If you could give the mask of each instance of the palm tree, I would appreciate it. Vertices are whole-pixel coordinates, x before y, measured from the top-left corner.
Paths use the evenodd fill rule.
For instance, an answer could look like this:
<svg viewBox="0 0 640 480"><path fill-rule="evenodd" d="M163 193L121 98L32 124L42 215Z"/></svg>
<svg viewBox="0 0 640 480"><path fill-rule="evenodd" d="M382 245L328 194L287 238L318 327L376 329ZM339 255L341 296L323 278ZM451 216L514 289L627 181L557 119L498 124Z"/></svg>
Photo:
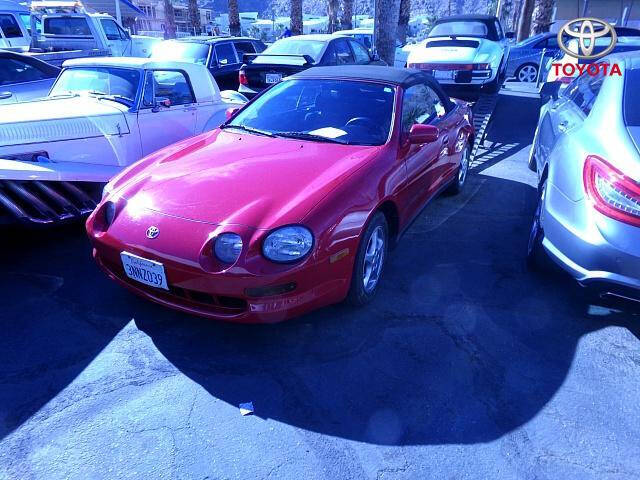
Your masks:
<svg viewBox="0 0 640 480"><path fill-rule="evenodd" d="M534 0L522 0L521 7L520 17L518 22L517 33L517 42L521 41L529 37L531 28L531 21L533 13L534 4Z"/></svg>
<svg viewBox="0 0 640 480"><path fill-rule="evenodd" d="M201 28L200 15L198 7L197 0L188 0L188 12L190 27L195 35L199 35L201 32Z"/></svg>
<svg viewBox="0 0 640 480"><path fill-rule="evenodd" d="M164 0L165 30L165 38L175 38L176 36L175 15L171 0Z"/></svg>
<svg viewBox="0 0 640 480"><path fill-rule="evenodd" d="M385 61L388 65L394 65L396 37L400 8L400 0L376 0L375 43L376 50L381 59Z"/></svg>
<svg viewBox="0 0 640 480"><path fill-rule="evenodd" d="M332 33L339 29L337 27L338 18L339 0L328 0L327 4L328 26L328 32Z"/></svg>
<svg viewBox="0 0 640 480"><path fill-rule="evenodd" d="M406 43L408 25L410 18L411 4L411 0L400 0L400 8L398 26L397 38L402 44Z"/></svg>
<svg viewBox="0 0 640 480"><path fill-rule="evenodd" d="M291 8L290 19L291 31L293 35L301 35L303 32L303 25L302 4L302 0L291 0Z"/></svg>
<svg viewBox="0 0 640 480"><path fill-rule="evenodd" d="M554 6L554 0L536 0L534 9L533 10L531 32L532 35L549 31L550 26L552 22L552 17Z"/></svg>
<svg viewBox="0 0 640 480"><path fill-rule="evenodd" d="M235 36L239 36L241 33L241 28L239 15L238 4L238 0L228 0L229 22L230 35Z"/></svg>
<svg viewBox="0 0 640 480"><path fill-rule="evenodd" d="M343 0L343 5L341 20L341 29L349 29L353 28L352 21L354 2L354 0Z"/></svg>

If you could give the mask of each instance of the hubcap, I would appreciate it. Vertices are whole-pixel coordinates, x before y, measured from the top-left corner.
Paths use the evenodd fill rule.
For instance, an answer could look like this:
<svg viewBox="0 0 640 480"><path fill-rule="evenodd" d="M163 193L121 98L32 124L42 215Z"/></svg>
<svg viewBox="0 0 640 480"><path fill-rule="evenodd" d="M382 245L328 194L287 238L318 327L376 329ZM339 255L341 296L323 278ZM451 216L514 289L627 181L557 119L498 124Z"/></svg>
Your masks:
<svg viewBox="0 0 640 480"><path fill-rule="evenodd" d="M384 231L382 226L378 226L372 233L368 241L364 257L363 274L363 283L364 289L367 293L371 293L374 289L379 279L384 259Z"/></svg>
<svg viewBox="0 0 640 480"><path fill-rule="evenodd" d="M459 170L458 179L459 185L462 186L465 182L469 166L468 149L464 149Z"/></svg>
<svg viewBox="0 0 640 480"><path fill-rule="evenodd" d="M534 82L537 76L537 67L530 65L526 65L521 68L518 75L518 80L522 82Z"/></svg>

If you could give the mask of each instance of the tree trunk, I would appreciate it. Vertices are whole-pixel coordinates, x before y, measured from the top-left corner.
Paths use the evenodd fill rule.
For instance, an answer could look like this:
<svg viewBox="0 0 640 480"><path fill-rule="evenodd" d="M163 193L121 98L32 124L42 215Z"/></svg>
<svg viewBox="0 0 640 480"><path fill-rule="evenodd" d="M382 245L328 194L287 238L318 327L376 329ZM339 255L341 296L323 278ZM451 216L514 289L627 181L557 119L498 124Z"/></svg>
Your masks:
<svg viewBox="0 0 640 480"><path fill-rule="evenodd" d="M381 59L385 61L389 66L394 66L396 38L399 15L400 7L400 0L376 0L375 41L376 50Z"/></svg>
<svg viewBox="0 0 640 480"><path fill-rule="evenodd" d="M241 27L239 15L238 4L238 0L228 0L229 22L230 35L235 36L241 36Z"/></svg>
<svg viewBox="0 0 640 480"><path fill-rule="evenodd" d="M201 32L201 28L200 15L198 7L197 0L189 0L188 5L188 13L189 17L190 27L194 34L195 35L199 35Z"/></svg>
<svg viewBox="0 0 640 480"><path fill-rule="evenodd" d="M548 32L551 25L554 5L554 0L536 0L533 12L532 18L531 36L539 33Z"/></svg>
<svg viewBox="0 0 640 480"><path fill-rule="evenodd" d="M302 0L291 0L291 7L290 22L292 35L301 35L303 32L303 25L302 4Z"/></svg>
<svg viewBox="0 0 640 480"><path fill-rule="evenodd" d="M341 19L341 29L353 29L352 18L353 14L354 0L343 0L343 7Z"/></svg>
<svg viewBox="0 0 640 480"><path fill-rule="evenodd" d="M400 0L400 6L398 26L397 37L400 42L404 45L406 42L407 35L408 25L410 19L411 5L411 0Z"/></svg>
<svg viewBox="0 0 640 480"><path fill-rule="evenodd" d="M332 33L338 30L337 25L338 20L338 16L339 0L328 0L327 4L328 26L328 33Z"/></svg>
<svg viewBox="0 0 640 480"><path fill-rule="evenodd" d="M176 36L175 16L174 11L171 0L164 0L164 7L165 23L164 21L165 29L165 38L175 38Z"/></svg>
<svg viewBox="0 0 640 480"><path fill-rule="evenodd" d="M534 0L523 0L521 4L521 11L517 31L517 41L519 42L529 37L530 36L531 24L532 17L534 5Z"/></svg>

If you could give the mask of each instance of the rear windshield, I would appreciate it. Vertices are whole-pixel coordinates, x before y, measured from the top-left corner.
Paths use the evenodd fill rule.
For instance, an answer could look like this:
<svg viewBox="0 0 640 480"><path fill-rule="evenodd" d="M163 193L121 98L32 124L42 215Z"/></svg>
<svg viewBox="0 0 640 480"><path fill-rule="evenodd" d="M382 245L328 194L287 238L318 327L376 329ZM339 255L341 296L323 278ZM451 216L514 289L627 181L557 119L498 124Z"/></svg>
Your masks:
<svg viewBox="0 0 640 480"><path fill-rule="evenodd" d="M428 37L443 36L449 36L453 35L460 36L487 37L488 33L487 27L484 23L477 21L453 21L449 22L445 22L435 25L429 34Z"/></svg>
<svg viewBox="0 0 640 480"><path fill-rule="evenodd" d="M628 126L640 126L640 99L640 69L634 69L627 72L625 77L624 98L623 104L625 124Z"/></svg>
<svg viewBox="0 0 640 480"><path fill-rule="evenodd" d="M92 35L86 19L82 17L54 17L52 18L44 18L44 34L76 36L90 36Z"/></svg>
<svg viewBox="0 0 640 480"><path fill-rule="evenodd" d="M159 42L153 46L150 58L159 60L180 61L202 65L206 65L209 52L209 45L201 43L180 42L178 41L169 40L167 41Z"/></svg>
<svg viewBox="0 0 640 480"><path fill-rule="evenodd" d="M309 55L315 62L319 61L326 42L312 40L290 39L282 39L267 48L263 53L273 55L279 54L288 55L300 55L300 57L257 56L252 63L282 63L301 64L305 61L302 55Z"/></svg>

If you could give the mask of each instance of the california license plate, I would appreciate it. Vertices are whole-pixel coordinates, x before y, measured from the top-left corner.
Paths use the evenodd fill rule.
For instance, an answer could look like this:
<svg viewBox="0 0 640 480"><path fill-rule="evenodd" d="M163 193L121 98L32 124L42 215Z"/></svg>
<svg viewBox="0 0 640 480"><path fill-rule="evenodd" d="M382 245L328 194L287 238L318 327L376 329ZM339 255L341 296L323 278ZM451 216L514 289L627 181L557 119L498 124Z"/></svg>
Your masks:
<svg viewBox="0 0 640 480"><path fill-rule="evenodd" d="M282 79L282 75L280 74L266 74L265 80L267 84L272 84L279 83Z"/></svg>
<svg viewBox="0 0 640 480"><path fill-rule="evenodd" d="M435 70L434 72L434 76L436 79L443 80L451 80L454 78L454 74L455 72L451 70Z"/></svg>
<svg viewBox="0 0 640 480"><path fill-rule="evenodd" d="M167 290L168 288L166 277L164 270L163 264L155 261L146 259L126 252L121 252L121 258L125 274L130 278L146 285Z"/></svg>

